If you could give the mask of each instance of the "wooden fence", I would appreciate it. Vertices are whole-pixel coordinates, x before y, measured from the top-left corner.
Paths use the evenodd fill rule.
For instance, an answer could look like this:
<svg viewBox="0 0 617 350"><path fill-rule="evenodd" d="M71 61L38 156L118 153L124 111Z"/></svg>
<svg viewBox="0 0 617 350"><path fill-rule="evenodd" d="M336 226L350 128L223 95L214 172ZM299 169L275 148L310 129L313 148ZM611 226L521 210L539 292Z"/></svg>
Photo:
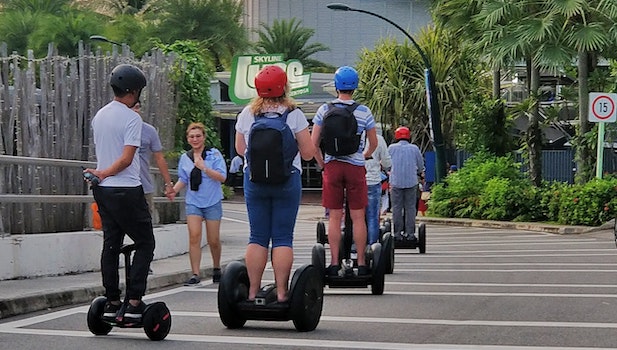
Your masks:
<svg viewBox="0 0 617 350"><path fill-rule="evenodd" d="M164 54L159 50L153 50L140 59L135 59L126 45L120 53L115 45L112 52L104 53L99 49L93 53L89 46L79 43L79 57L63 57L57 55L53 45L49 46L48 55L44 58L35 58L30 50L27 57L7 53L6 44L0 42L0 154L4 155L88 161L96 161L90 123L95 112L114 97L109 82L110 71L119 63L132 63L142 68L147 78L147 85L142 94L142 118L158 129L164 149L173 149L178 97L176 86L172 81L170 71L174 62L174 56ZM82 203L20 203L5 200L0 203L0 232L11 233L37 233L81 230L87 226L85 222L87 206ZM0 163L0 194L47 195L83 195L88 193L79 168L51 166Z"/></svg>

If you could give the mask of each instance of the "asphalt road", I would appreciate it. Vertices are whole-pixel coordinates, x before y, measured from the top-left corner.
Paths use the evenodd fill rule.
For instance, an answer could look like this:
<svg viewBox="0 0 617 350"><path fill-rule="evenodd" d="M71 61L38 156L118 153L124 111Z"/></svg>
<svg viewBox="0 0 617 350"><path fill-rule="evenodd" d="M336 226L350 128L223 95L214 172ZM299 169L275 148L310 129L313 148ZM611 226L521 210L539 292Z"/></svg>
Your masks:
<svg viewBox="0 0 617 350"><path fill-rule="evenodd" d="M427 229L427 254L419 254L417 250L397 250L393 275L386 275L385 293L379 297L371 295L370 288L348 289L325 289L323 316L316 330L308 333L298 333L291 322L248 321L243 329L227 330L219 320L216 299L217 286L206 281L197 287L177 287L148 295L148 300L164 301L172 312L173 324L169 336L162 342L150 342L141 329L113 329L109 336L94 336L88 331L85 320L88 305L81 305L1 320L0 325L0 349L193 349L197 348L218 349L517 349L586 349L617 348L617 253L611 232L606 231L577 235L557 235L535 232L429 225ZM310 262L315 236L315 222L298 222L296 238L296 266ZM264 279L272 281L272 272L269 266ZM237 214L234 220L243 221Z"/></svg>

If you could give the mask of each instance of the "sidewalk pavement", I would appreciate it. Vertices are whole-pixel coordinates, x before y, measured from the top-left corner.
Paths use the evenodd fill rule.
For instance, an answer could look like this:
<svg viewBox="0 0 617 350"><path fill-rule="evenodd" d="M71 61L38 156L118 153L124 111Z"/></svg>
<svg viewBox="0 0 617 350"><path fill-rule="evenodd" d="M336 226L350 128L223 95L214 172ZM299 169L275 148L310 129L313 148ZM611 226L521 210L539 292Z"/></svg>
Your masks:
<svg viewBox="0 0 617 350"><path fill-rule="evenodd" d="M89 302L104 292L101 283L101 276L99 271L75 274L0 281L0 319L52 308ZM560 234L568 234L583 233L612 228L611 223L598 228L579 226L562 226L545 224L483 221L464 219L431 218L419 216L417 221L432 225L448 225L538 231ZM154 273L148 277L148 293L159 289L181 285L191 276L188 254L181 255L153 261L151 267ZM247 226L230 232L225 228L233 225L224 218L221 232L222 250L221 262L223 267L228 263L243 258L247 237ZM317 202L303 199L303 203L300 208L297 220L323 221L324 210ZM202 251L201 270L202 281L210 281L212 274L212 261L208 247L204 247ZM239 201L224 201L224 217L226 210L245 212L244 202ZM186 224L168 224L153 230L179 230L186 233ZM125 279L121 270L121 282ZM230 221L238 224L238 220L231 219Z"/></svg>

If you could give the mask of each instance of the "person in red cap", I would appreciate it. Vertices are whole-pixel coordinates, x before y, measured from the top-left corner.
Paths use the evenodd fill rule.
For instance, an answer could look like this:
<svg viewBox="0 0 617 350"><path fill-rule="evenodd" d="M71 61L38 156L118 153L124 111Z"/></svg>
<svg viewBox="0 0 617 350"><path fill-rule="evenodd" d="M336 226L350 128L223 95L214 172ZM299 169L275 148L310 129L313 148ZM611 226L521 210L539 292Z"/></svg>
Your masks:
<svg viewBox="0 0 617 350"><path fill-rule="evenodd" d="M415 240L416 202L418 184L418 179L422 177L425 169L423 157L419 149L416 145L411 143L411 134L409 128L402 126L395 130L395 142L388 147L388 151L391 156L392 166L389 179L390 183L392 208L393 230L396 239L401 240L405 239L410 240Z"/></svg>
<svg viewBox="0 0 617 350"><path fill-rule="evenodd" d="M268 246L272 246L272 265L274 271L278 302L287 302L288 285L293 261L293 236L297 214L301 198L301 158L308 161L314 157L315 151L308 128L309 124L304 114L289 96L289 88L286 71L276 65L270 65L262 68L256 76L254 85L258 95L238 116L236 124L235 148L238 154L245 157L243 186L250 227L249 242L245 254L245 258L250 285L248 295L248 300L254 300L261 286L261 281L268 257Z"/></svg>

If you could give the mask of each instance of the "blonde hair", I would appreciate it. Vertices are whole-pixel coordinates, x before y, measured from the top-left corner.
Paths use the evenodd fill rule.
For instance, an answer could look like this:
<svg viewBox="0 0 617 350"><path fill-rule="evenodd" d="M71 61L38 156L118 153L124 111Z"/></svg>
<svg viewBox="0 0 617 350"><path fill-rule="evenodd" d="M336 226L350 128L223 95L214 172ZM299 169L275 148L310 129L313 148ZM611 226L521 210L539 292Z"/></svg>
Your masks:
<svg viewBox="0 0 617 350"><path fill-rule="evenodd" d="M206 129L203 123L199 122L193 122L189 124L186 130L186 134L187 138L190 131L196 129L201 130L204 137L206 136Z"/></svg>
<svg viewBox="0 0 617 350"><path fill-rule="evenodd" d="M269 107L285 106L287 108L292 110L296 108L296 104L293 98L289 97L290 86L288 82L285 87L285 92L283 96L271 98L270 97L266 98L258 96L253 99L250 104L250 110L253 115L259 114L269 109Z"/></svg>

